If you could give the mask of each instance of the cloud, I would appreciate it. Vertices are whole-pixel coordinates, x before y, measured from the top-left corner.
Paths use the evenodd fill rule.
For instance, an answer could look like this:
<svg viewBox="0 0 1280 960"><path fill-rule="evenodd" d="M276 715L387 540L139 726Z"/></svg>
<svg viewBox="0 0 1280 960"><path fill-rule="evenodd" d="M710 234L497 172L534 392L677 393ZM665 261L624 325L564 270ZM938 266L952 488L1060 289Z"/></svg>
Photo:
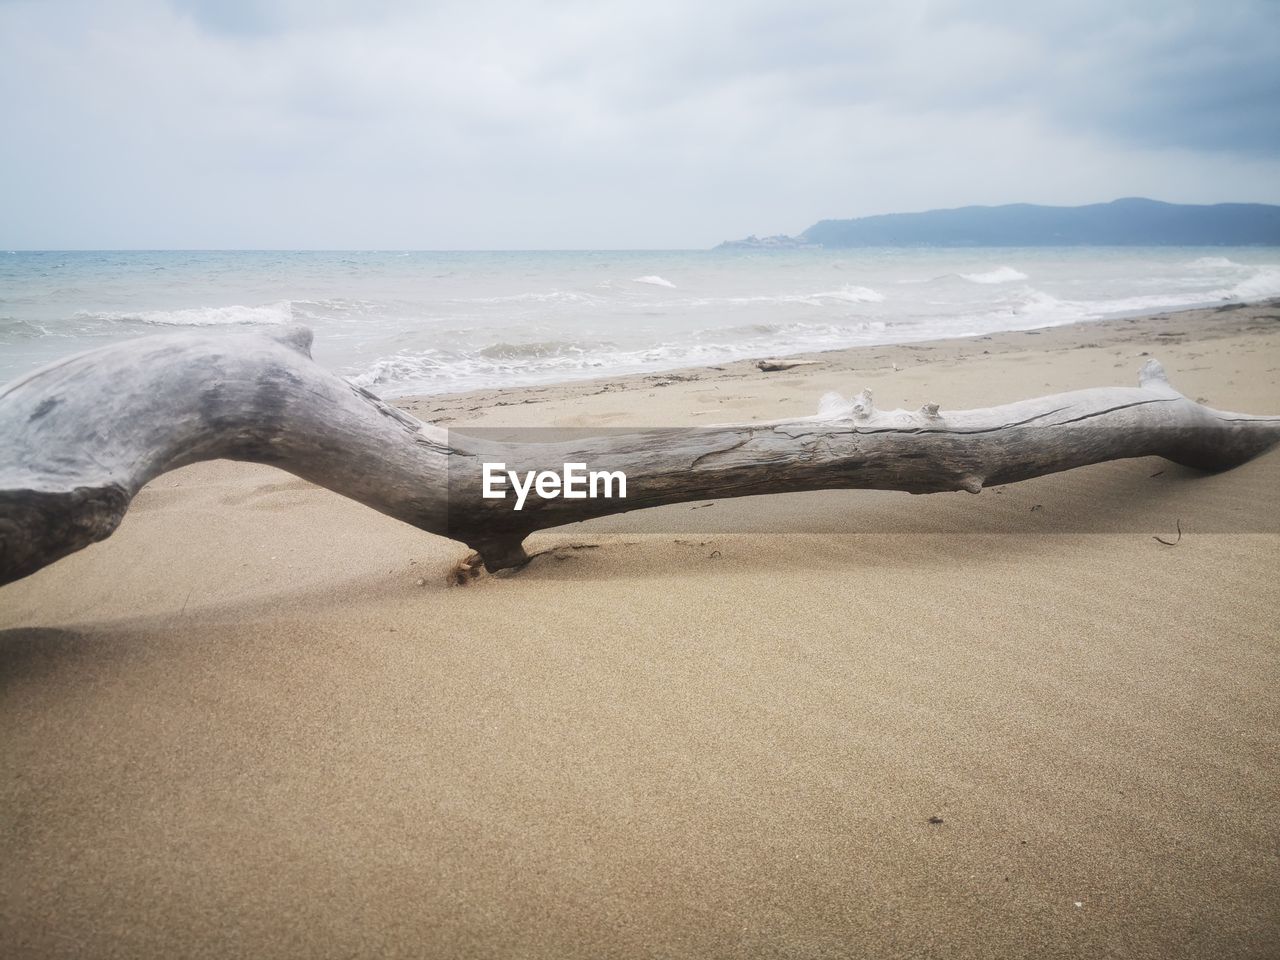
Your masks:
<svg viewBox="0 0 1280 960"><path fill-rule="evenodd" d="M697 246L749 232L798 231L819 218L982 202L1088 202L1137 193L1193 202L1233 199L1280 201L1278 24L1263 2L1033 5L1008 3L761 3L474 2L470 3L135 0L115 4L0 2L0 83L15 93L0 104L0 173L13 188L0 242L12 246L555 247Z"/></svg>

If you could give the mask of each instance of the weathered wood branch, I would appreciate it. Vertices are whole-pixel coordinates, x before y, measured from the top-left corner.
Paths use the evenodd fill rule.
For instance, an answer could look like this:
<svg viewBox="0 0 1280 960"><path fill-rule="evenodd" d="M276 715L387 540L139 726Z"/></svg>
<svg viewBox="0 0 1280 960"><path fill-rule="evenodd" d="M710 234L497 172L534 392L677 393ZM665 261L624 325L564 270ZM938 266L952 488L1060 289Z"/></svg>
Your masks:
<svg viewBox="0 0 1280 960"><path fill-rule="evenodd" d="M274 465L429 532L463 541L477 551L491 571L526 562L522 542L536 530L640 508L696 500L833 488L979 492L984 485L1007 483L1107 460L1156 455L1197 468L1219 471L1240 464L1280 442L1280 419L1216 411L1187 399L1169 385L1158 363L1147 361L1137 387L1089 389L970 411L941 411L935 403L913 411L877 411L867 391L850 400L828 394L817 416L769 422L647 431L553 443L503 443L427 425L311 362L309 330L292 326L275 335L185 333L144 338L81 354L39 370L0 389L0 584L15 580L113 533L139 488L169 469L220 457ZM481 497L482 463L503 461L511 470L557 470L572 462L626 474L626 499L540 497L532 491L520 512L511 500Z"/></svg>
<svg viewBox="0 0 1280 960"><path fill-rule="evenodd" d="M819 361L800 359L764 359L757 361L756 367L763 372L777 372L784 371L801 366L814 365Z"/></svg>

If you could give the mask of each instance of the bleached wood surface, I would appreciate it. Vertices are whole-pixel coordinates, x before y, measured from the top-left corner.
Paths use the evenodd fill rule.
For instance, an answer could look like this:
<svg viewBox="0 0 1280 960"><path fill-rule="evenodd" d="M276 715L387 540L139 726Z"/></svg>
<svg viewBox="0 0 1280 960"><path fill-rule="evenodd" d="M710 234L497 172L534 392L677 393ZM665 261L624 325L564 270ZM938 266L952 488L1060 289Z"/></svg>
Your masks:
<svg viewBox="0 0 1280 960"><path fill-rule="evenodd" d="M1137 386L1081 390L978 410L950 411L929 403L917 411L878 411L866 391L850 400L828 394L816 417L618 434L558 443L499 443L428 425L316 365L310 358L311 331L294 326L273 334L192 332L139 339L84 353L38 370L0 389L0 584L17 579L113 533L140 487L167 471L201 460L224 458L274 465L429 532L466 542L492 571L526 562L522 542L536 530L640 508L696 500L833 488L969 492L1102 461L1153 455L1209 471L1234 467L1280 442L1280 418L1217 411L1196 403L1172 389L1158 363L1148 360ZM542 499L532 492L522 511L512 510L513 501L481 498L481 464L502 461L512 470L560 470L567 461L627 474L626 499Z"/></svg>

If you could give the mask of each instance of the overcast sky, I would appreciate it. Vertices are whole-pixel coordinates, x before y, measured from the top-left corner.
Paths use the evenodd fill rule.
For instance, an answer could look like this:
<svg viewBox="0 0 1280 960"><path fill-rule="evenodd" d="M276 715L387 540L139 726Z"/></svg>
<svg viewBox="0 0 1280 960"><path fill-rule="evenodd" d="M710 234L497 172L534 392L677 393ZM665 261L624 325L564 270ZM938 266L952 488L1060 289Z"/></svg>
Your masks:
<svg viewBox="0 0 1280 960"><path fill-rule="evenodd" d="M0 0L0 243L8 248L697 248L750 233L796 233L822 218L1014 201L1074 204L1138 195L1180 202L1280 201L1280 5L1274 0L1037 3L1026 0L704 2L408 2L404 0Z"/></svg>

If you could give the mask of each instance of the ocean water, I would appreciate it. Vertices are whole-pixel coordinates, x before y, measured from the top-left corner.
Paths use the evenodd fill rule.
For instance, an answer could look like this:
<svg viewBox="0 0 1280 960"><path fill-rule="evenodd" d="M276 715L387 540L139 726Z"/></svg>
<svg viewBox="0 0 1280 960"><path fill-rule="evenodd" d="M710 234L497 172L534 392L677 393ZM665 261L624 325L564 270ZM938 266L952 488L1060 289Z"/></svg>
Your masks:
<svg viewBox="0 0 1280 960"><path fill-rule="evenodd" d="M863 344L891 343L1042 327L1161 309L1280 296L1280 248L1070 248L803 250L778 251L564 252L0 252L0 383L66 355L125 339L192 328L253 329L300 321L314 329L316 361L385 396L442 392L645 371Z"/></svg>

